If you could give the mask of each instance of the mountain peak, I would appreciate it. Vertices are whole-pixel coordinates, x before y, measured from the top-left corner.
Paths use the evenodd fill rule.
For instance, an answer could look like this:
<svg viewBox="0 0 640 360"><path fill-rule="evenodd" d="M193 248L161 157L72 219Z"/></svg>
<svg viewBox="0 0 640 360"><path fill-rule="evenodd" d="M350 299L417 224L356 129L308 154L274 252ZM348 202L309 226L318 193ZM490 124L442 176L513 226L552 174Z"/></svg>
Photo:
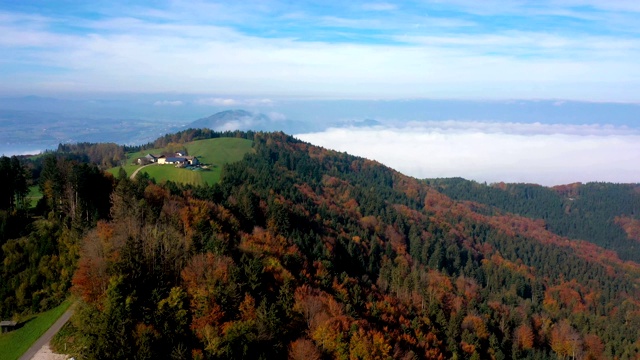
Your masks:
<svg viewBox="0 0 640 360"><path fill-rule="evenodd" d="M188 125L188 127L195 128L209 128L216 131L252 130L257 131L280 131L287 130L294 133L307 130L306 126L299 122L286 119L283 115L279 115L274 118L262 113L256 113L241 109L232 109L216 113L208 117L199 119Z"/></svg>
<svg viewBox="0 0 640 360"><path fill-rule="evenodd" d="M247 130L261 127L264 123L268 123L272 120L268 116L260 113L254 113L240 109L235 109L231 110L227 110L216 113L208 117L199 119L191 123L189 126L196 128L209 128L218 131L241 130Z"/></svg>

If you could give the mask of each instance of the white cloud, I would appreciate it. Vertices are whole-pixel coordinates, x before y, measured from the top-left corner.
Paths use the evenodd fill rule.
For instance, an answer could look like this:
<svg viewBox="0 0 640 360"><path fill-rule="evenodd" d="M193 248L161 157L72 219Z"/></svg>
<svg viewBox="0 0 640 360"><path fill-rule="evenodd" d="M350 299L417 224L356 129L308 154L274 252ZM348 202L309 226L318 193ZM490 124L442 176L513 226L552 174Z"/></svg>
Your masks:
<svg viewBox="0 0 640 360"><path fill-rule="evenodd" d="M154 102L154 106L180 106L184 105L184 102L179 100L161 100L163 101L158 101Z"/></svg>
<svg viewBox="0 0 640 360"><path fill-rule="evenodd" d="M262 125L262 122L258 119L252 116L246 116L248 117L243 117L230 121L226 122L223 124L215 128L214 130L219 131L224 131L245 130L252 129L258 126Z"/></svg>
<svg viewBox="0 0 640 360"><path fill-rule="evenodd" d="M640 130L621 126L593 124L578 125L568 124L545 124L537 122L529 123L501 122L464 121L452 120L444 121L411 121L406 123L406 126L399 129L420 133L432 132L455 133L471 133L504 134L529 136L532 135L557 135L584 136L634 135L640 135Z"/></svg>
<svg viewBox="0 0 640 360"><path fill-rule="evenodd" d="M196 100L193 102L198 105L215 106L234 106L239 104L240 103L236 100L228 98L204 98Z"/></svg>
<svg viewBox="0 0 640 360"><path fill-rule="evenodd" d="M244 101L245 104L249 106L271 106L275 103L270 99L265 98L261 99L248 99Z"/></svg>
<svg viewBox="0 0 640 360"><path fill-rule="evenodd" d="M533 1L513 0L506 2L502 0L485 0L481 1L473 0L426 0L430 3L445 3L472 13L484 15L495 14L553 14L562 13L566 15L574 14L578 16L585 12L578 12L575 8L590 8L612 12L640 12L640 4L635 0L613 0L609 1L595 0L545 0Z"/></svg>
<svg viewBox="0 0 640 360"><path fill-rule="evenodd" d="M612 1L590 0L555 0L550 2L556 6L567 7L574 7L589 6L594 8L608 11L621 12L640 12L640 3L636 0L616 0Z"/></svg>
<svg viewBox="0 0 640 360"><path fill-rule="evenodd" d="M277 122L287 121L287 116L281 113L277 112L270 112L267 115L272 121Z"/></svg>
<svg viewBox="0 0 640 360"><path fill-rule="evenodd" d="M636 166L640 161L640 133L624 128L613 128L609 126L578 126L533 124L459 123L453 122L444 122L438 127L435 123L422 126L416 124L403 128L350 128L330 129L324 132L296 135L302 140L325 147L377 160L404 173L418 178L461 177L478 181L497 182L528 182L549 185L565 184L579 181L640 182L640 169Z"/></svg>
<svg viewBox="0 0 640 360"><path fill-rule="evenodd" d="M213 106L272 106L274 102L270 99L265 98L253 99L243 99L223 98L219 98L214 97L210 98L203 98L195 100L194 103L198 105Z"/></svg>
<svg viewBox="0 0 640 360"><path fill-rule="evenodd" d="M62 75L67 82L75 82L76 89L112 91L124 88L136 91L222 92L248 95L255 94L335 96L426 97L542 97L613 99L633 100L637 83L628 80L640 77L635 58L623 57L602 61L583 55L580 60L558 59L518 59L511 56L487 55L470 47L451 49L446 46L422 44L407 46L339 44L298 42L285 39L258 39L246 36L229 41L205 37L192 39L187 34L175 37L148 35L125 36L119 35L96 35L75 43L75 47L63 52L47 51L42 53L41 62L73 70L63 75L54 74L37 77L41 82L56 83ZM235 99L215 99L201 101L216 106L233 106ZM607 83L628 83L603 91ZM200 34L210 33L203 29ZM29 87L39 86L25 83Z"/></svg>
<svg viewBox="0 0 640 360"><path fill-rule="evenodd" d="M640 42L632 36L595 36L582 33L503 31L454 32L433 31L433 24L459 22L463 19L423 18L412 28L414 17L361 19L336 16L310 16L308 23L381 30L380 43L363 41L306 41L307 33L293 34L289 37L266 36L219 25L220 4L198 3L191 8L210 12L215 19L206 22L184 17L178 10L174 18L161 22L142 17L109 17L96 20L78 20L77 27L85 30L64 32L46 24L71 20L39 17L31 18L9 13L0 13L0 64L7 67L30 68L36 71L9 71L0 76L0 90L30 91L34 89L88 91L167 92L232 94L247 97L276 96L302 96L346 98L417 98L552 98L600 100L637 101L640 93ZM231 98L201 99L202 104L215 106L266 105L258 100L251 101ZM398 36L411 27L407 36ZM479 3L457 0L462 4ZM385 3L371 3L383 8ZM516 7L526 6L520 2Z"/></svg>
<svg viewBox="0 0 640 360"><path fill-rule="evenodd" d="M390 11L395 10L399 7L395 4L384 2L378 2L374 3L367 3L362 5L363 10L376 11Z"/></svg>

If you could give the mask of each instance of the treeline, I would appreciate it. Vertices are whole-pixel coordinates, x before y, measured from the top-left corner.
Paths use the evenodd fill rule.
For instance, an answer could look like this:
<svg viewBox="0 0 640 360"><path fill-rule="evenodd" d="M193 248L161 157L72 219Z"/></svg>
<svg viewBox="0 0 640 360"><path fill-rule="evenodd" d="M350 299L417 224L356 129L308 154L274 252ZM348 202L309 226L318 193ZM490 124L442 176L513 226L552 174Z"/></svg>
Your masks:
<svg viewBox="0 0 640 360"><path fill-rule="evenodd" d="M83 358L94 359L154 358L231 359L316 359L339 358L364 359L475 359L636 358L639 354L640 321L637 284L640 268L586 242L571 242L545 229L545 224L476 204L455 202L435 189L374 162L312 146L282 134L253 134L255 151L240 162L225 166L220 184L210 187L193 187L170 183L156 184L146 176L131 181L124 176L114 180L109 216L82 237L79 263L73 279L73 290L84 301L56 344Z"/></svg>
<svg viewBox="0 0 640 360"><path fill-rule="evenodd" d="M11 157L1 156L0 162L0 246L8 239L18 237L23 231L24 226L28 223L28 215L26 212L28 208L28 185L30 178L30 171L23 164L19 157L13 156Z"/></svg>
<svg viewBox="0 0 640 360"><path fill-rule="evenodd" d="M82 157L83 162L89 162L97 165L104 169L110 168L123 165L127 158L126 159L125 147L114 143L93 143L83 142L81 143L59 144L57 149L57 153L78 155Z"/></svg>
<svg viewBox="0 0 640 360"><path fill-rule="evenodd" d="M39 188L43 195L36 208L30 209L25 205L21 212L9 214L1 212L3 222L0 231L0 272L2 281L0 283L0 319L10 318L16 315L46 310L58 304L68 297L71 278L76 269L80 242L86 231L94 226L99 219L105 219L109 216L110 206L110 196L114 181L113 177L104 173L94 165L59 157L54 154L47 154L41 158L42 168L39 172ZM23 166L14 166L11 175L15 178L21 178L28 173L27 163Z"/></svg>
<svg viewBox="0 0 640 360"><path fill-rule="evenodd" d="M120 145L113 143L89 143L85 142L81 143L59 144L55 153L76 159L81 162L88 162L98 165L102 170L106 169L126 165L127 153L145 150L163 148L173 145L178 146L178 149L183 149L182 145L188 142L199 140L224 137L239 137L253 140L254 132L249 132L231 131L219 132L204 128L206 129L188 129L172 134L167 134L152 142L140 145Z"/></svg>
<svg viewBox="0 0 640 360"><path fill-rule="evenodd" d="M216 131L206 128L200 128L196 129L190 128L179 132L171 134L166 134L152 142L146 144L135 146L125 146L124 149L127 152L136 152L144 150L160 148L164 148L171 144L183 144L194 141L201 140L225 137L244 138L252 141L256 133L252 131L226 131L222 132Z"/></svg>
<svg viewBox="0 0 640 360"><path fill-rule="evenodd" d="M0 211L8 211L10 212L20 208L24 208L26 203L26 197L28 193L27 180L30 177L19 158L15 156L10 157L2 156L0 160Z"/></svg>
<svg viewBox="0 0 640 360"><path fill-rule="evenodd" d="M0 318L5 319L15 315L46 310L60 303L68 294L71 277L76 269L79 252L80 240L89 229L93 228L98 220L110 218L111 194L115 179L101 170L121 165L126 158L125 152L133 148L110 143L79 143L74 144L60 144L56 151L50 151L36 157L0 157L0 248ZM193 141L199 139L222 137L253 137L253 133L225 132L216 132L206 129L190 129L181 132L179 136L168 135L158 140L156 145L162 148L165 141ZM31 209L27 196L31 185L37 185L42 197L35 207Z"/></svg>
<svg viewBox="0 0 640 360"><path fill-rule="evenodd" d="M544 220L550 230L560 235L575 239L587 240L604 248L616 251L620 258L640 262L640 245L637 240L629 238L622 227L616 223L616 217L623 216L640 219L640 196L639 185L628 184L594 183L568 185L551 188L530 184L501 184L488 185L457 178L427 180L427 183L435 187L441 192L454 199L472 201L492 206L511 213Z"/></svg>

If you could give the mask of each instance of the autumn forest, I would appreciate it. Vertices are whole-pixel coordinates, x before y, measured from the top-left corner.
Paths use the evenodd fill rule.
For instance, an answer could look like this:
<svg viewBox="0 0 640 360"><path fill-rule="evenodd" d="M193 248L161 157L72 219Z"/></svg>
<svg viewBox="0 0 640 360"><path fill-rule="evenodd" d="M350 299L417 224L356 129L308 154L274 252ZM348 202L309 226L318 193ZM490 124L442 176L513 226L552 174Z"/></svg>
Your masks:
<svg viewBox="0 0 640 360"><path fill-rule="evenodd" d="M217 132L189 129L134 149L113 144L75 144L32 158L0 158L0 259L0 318L50 309L71 296L77 301L75 315L56 338L54 345L79 359L582 359L638 359L640 350L640 185L596 183L569 185L551 188L527 184L482 184L462 179L414 179L375 162L314 146L281 133ZM144 173L131 180L123 170L115 177L103 170L119 163L126 152L220 136L252 139L254 150L241 161L224 166L220 182L210 187L156 181ZM36 184L43 196L33 207L27 199L28 187Z"/></svg>

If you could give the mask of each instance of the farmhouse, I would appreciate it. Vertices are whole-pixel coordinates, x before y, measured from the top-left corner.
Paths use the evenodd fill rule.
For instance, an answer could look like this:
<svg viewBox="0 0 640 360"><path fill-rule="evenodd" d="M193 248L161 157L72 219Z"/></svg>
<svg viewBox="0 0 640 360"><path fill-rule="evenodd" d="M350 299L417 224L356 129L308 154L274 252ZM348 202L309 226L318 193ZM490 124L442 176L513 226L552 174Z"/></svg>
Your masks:
<svg viewBox="0 0 640 360"><path fill-rule="evenodd" d="M158 158L162 156L157 155L147 154L146 156L142 157L137 160L138 164L149 163L154 163L158 162Z"/></svg>
<svg viewBox="0 0 640 360"><path fill-rule="evenodd" d="M168 157L162 156L157 159L158 164L167 164L182 165L186 164L193 165L197 165L199 164L199 160L194 156L178 156Z"/></svg>
<svg viewBox="0 0 640 360"><path fill-rule="evenodd" d="M186 158L189 164L192 165L199 165L200 163L196 156L187 156Z"/></svg>

